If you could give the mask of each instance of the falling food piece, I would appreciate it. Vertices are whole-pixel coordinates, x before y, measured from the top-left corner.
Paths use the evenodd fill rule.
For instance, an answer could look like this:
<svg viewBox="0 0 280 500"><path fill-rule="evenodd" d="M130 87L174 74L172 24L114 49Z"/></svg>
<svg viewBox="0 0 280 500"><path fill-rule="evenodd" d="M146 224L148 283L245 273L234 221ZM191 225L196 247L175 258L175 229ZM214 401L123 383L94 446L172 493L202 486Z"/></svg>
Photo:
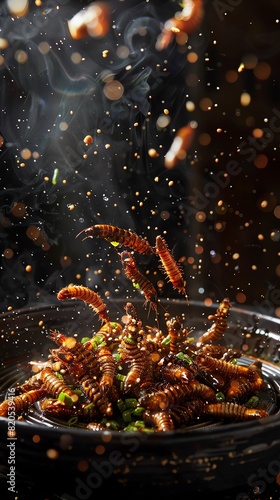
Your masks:
<svg viewBox="0 0 280 500"><path fill-rule="evenodd" d="M106 305L101 298L98 293L95 292L87 287L80 285L75 285L71 284L63 288L58 292L57 297L59 300L76 299L82 300L86 303L98 314L101 319L107 323L109 322L109 319L106 308Z"/></svg>
<svg viewBox="0 0 280 500"><path fill-rule="evenodd" d="M176 34L182 33L189 34L193 33L200 25L204 15L204 11L203 0L184 0L183 5L183 9L181 12L177 12L173 18L168 19L164 25L162 32L159 36L156 43L156 50L160 51L165 49L169 46L173 39Z"/></svg>
<svg viewBox="0 0 280 500"><path fill-rule="evenodd" d="M21 17L26 15L29 9L29 0L7 0L7 6L11 15Z"/></svg>
<svg viewBox="0 0 280 500"><path fill-rule="evenodd" d="M80 235L85 233L84 239L97 237L105 239L110 242L115 246L121 245L126 246L139 253L144 254L152 254L154 253L153 249L147 240L134 232L129 230L106 224L100 224L98 225L91 226L81 231L76 237L79 237Z"/></svg>
<svg viewBox="0 0 280 500"><path fill-rule="evenodd" d="M150 148L148 151L148 155L152 158L156 158L160 156L158 152L153 148Z"/></svg>
<svg viewBox="0 0 280 500"><path fill-rule="evenodd" d="M186 126L181 128L177 133L173 141L169 150L166 154L164 163L166 168L174 168L178 163L180 161L186 158L187 153L193 141L195 133L194 126L190 124Z"/></svg>
<svg viewBox="0 0 280 500"><path fill-rule="evenodd" d="M158 235L156 238L156 252L161 260L162 266L169 280L173 286L177 290L184 295L188 304L188 297L186 291L182 274L180 269L173 256L169 250L167 244L165 240L162 236Z"/></svg>
<svg viewBox="0 0 280 500"><path fill-rule="evenodd" d="M84 144L88 146L89 145L93 143L93 137L90 135L86 135L84 138L83 143L84 141Z"/></svg>
<svg viewBox="0 0 280 500"><path fill-rule="evenodd" d="M104 36L108 33L110 25L109 24L110 16L108 7L105 3L101 2L93 2L83 9L78 12L73 18L68 21L68 26L70 33L71 37L76 40L90 36L94 38L99 38Z"/></svg>

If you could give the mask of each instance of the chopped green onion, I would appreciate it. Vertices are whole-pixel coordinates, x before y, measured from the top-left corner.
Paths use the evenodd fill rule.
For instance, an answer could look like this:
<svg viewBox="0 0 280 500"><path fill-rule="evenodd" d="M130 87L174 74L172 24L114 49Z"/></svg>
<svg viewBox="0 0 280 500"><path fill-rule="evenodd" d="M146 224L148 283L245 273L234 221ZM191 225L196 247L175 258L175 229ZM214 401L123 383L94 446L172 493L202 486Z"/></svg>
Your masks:
<svg viewBox="0 0 280 500"><path fill-rule="evenodd" d="M117 405L118 409L122 412L125 411L126 407L124 401L120 399L120 400L117 401Z"/></svg>
<svg viewBox="0 0 280 500"><path fill-rule="evenodd" d="M246 402L245 406L247 407L256 408L258 406L259 402L259 397L257 396L253 396Z"/></svg>
<svg viewBox="0 0 280 500"><path fill-rule="evenodd" d="M132 413L133 415L137 416L141 416L145 409L146 408L140 407L138 407L134 409Z"/></svg>
<svg viewBox="0 0 280 500"><path fill-rule="evenodd" d="M119 430L120 428L120 424L117 422L113 420L108 422L109 424L109 428L113 430ZM107 425L108 427L108 424Z"/></svg>
<svg viewBox="0 0 280 500"><path fill-rule="evenodd" d="M140 287L139 283L133 282L133 287L137 289L140 289Z"/></svg>
<svg viewBox="0 0 280 500"><path fill-rule="evenodd" d="M130 410L126 410L122 412L122 415L123 421L127 423L127 422L131 422L132 418L131 416L131 412Z"/></svg>
<svg viewBox="0 0 280 500"><path fill-rule="evenodd" d="M185 361L189 364L192 364L193 362L192 360L188 355L181 352L180 352L175 356L179 359L183 361Z"/></svg>
<svg viewBox="0 0 280 500"><path fill-rule="evenodd" d="M94 402L92 402L90 403L84 407L84 410L87 412L95 406Z"/></svg>
<svg viewBox="0 0 280 500"><path fill-rule="evenodd" d="M60 393L57 399L60 401L64 402L67 406L71 406L73 405L73 401L71 397L67 394L63 392L60 392Z"/></svg>
<svg viewBox="0 0 280 500"><path fill-rule="evenodd" d="M63 380L63 376L58 372L55 372L56 377L61 380Z"/></svg>
<svg viewBox="0 0 280 500"><path fill-rule="evenodd" d="M59 169L57 168L55 168L53 174L52 180L52 184L56 185L54 184L56 184L59 171Z"/></svg>
<svg viewBox="0 0 280 500"><path fill-rule="evenodd" d="M126 376L121 374L117 373L115 376L117 380L124 381L126 378Z"/></svg>
<svg viewBox="0 0 280 500"><path fill-rule="evenodd" d="M132 345L136 344L136 342L133 338L129 337L125 337L124 340L126 342Z"/></svg>
<svg viewBox="0 0 280 500"><path fill-rule="evenodd" d="M220 391L216 393L216 397L217 401L225 401L225 395L221 392Z"/></svg>
<svg viewBox="0 0 280 500"><path fill-rule="evenodd" d="M84 337L81 339L81 343L83 344L91 340L91 338L89 337Z"/></svg>
<svg viewBox="0 0 280 500"><path fill-rule="evenodd" d="M124 401L126 408L136 408L138 403L137 404L137 399L135 398L126 398Z"/></svg>
<svg viewBox="0 0 280 500"><path fill-rule="evenodd" d="M144 421L138 420L134 422L134 424L136 428L140 428L145 427L145 425Z"/></svg>
<svg viewBox="0 0 280 500"><path fill-rule="evenodd" d="M70 418L68 422L68 426L70 427L74 425L78 422L78 417L76 416L71 418Z"/></svg>
<svg viewBox="0 0 280 500"><path fill-rule="evenodd" d="M163 339L161 343L164 345L166 345L170 344L170 336L169 335Z"/></svg>

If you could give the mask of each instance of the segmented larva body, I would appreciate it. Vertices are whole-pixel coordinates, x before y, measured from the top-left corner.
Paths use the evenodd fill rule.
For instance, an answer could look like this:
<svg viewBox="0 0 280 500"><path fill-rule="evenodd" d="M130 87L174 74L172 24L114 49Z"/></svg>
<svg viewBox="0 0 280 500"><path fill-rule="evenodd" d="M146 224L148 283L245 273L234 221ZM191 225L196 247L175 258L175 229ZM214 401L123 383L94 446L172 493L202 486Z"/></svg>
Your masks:
<svg viewBox="0 0 280 500"><path fill-rule="evenodd" d="M111 388L112 388L116 369L116 363L114 358L109 347L105 346L100 346L96 352L97 363L98 363L101 374L101 377L99 382L101 390L105 393L108 393Z"/></svg>
<svg viewBox="0 0 280 500"><path fill-rule="evenodd" d="M266 384L263 379L258 375L253 381L244 378L232 379L229 383L225 395L230 400L236 400L236 399L240 400L264 388Z"/></svg>
<svg viewBox="0 0 280 500"><path fill-rule="evenodd" d="M195 380L190 380L189 384L184 386L187 389L188 397L194 398L197 397L201 398L206 401L215 401L216 399L216 394L214 390L210 387L194 379Z"/></svg>
<svg viewBox="0 0 280 500"><path fill-rule="evenodd" d="M205 405L203 411L204 415L211 417L227 419L234 421L243 421L261 418L265 417L269 414L265 410L261 409L257 409L247 408L246 406L231 402L224 402L220 403L210 404Z"/></svg>
<svg viewBox="0 0 280 500"><path fill-rule="evenodd" d="M185 388L178 384L165 383L167 384L159 383L156 388L142 393L139 398L140 405L152 411L166 410L172 406L181 403L187 396Z"/></svg>
<svg viewBox="0 0 280 500"><path fill-rule="evenodd" d="M50 398L46 398L40 402L40 406L45 415L49 417L67 418L78 417L78 419L85 422L90 421L100 416L95 405L86 403L81 403L79 402L73 406L69 406L58 400Z"/></svg>
<svg viewBox="0 0 280 500"><path fill-rule="evenodd" d="M124 392L129 392L137 386L139 386L146 370L147 364L147 359L148 354L145 349L140 347L137 342L131 337L128 336L123 338L119 351L121 355L121 360L129 365L128 372L125 379L124 384Z"/></svg>
<svg viewBox="0 0 280 500"><path fill-rule="evenodd" d="M113 410L112 403L104 393L101 389L99 382L85 376L81 382L81 386L86 395L96 406L99 412L103 415L110 418L113 414Z"/></svg>
<svg viewBox="0 0 280 500"><path fill-rule="evenodd" d="M12 410L17 414L25 411L37 401L41 399L46 393L46 389L42 387L38 389L34 389L19 395L12 398L7 399L1 402L0 407L0 417L8 417L9 412Z"/></svg>
<svg viewBox="0 0 280 500"><path fill-rule="evenodd" d="M154 253L153 249L149 243L146 239L136 234L135 232L121 228L112 225L104 224L97 224L83 230L77 235L77 237L85 233L85 237L84 239L97 237L102 238L110 242L125 246L139 253L144 254L152 254Z"/></svg>
<svg viewBox="0 0 280 500"><path fill-rule="evenodd" d="M172 383L178 383L187 384L194 379L193 373L187 368L178 363L178 359L176 356L168 357L164 358L160 372L162 379Z"/></svg>
<svg viewBox="0 0 280 500"><path fill-rule="evenodd" d="M218 373L222 377L229 381L234 378L244 377L252 381L259 377L258 372L254 370L249 367L241 365L237 365L220 359L216 359L206 355L202 353L199 353L196 358L195 362L198 367L202 367L208 370L213 373Z"/></svg>
<svg viewBox="0 0 280 500"><path fill-rule="evenodd" d="M73 402L77 402L79 398L78 394L75 393L68 385L64 383L64 381L57 377L55 373L53 372L51 368L47 367L42 370L41 375L41 379L43 383L49 394L51 394L54 398L58 397L60 393L64 393L71 397Z"/></svg>
<svg viewBox="0 0 280 500"><path fill-rule="evenodd" d="M209 344L217 341L221 339L225 332L227 327L227 319L229 312L230 306L230 302L228 298L224 298L222 302L219 305L216 311L216 315L208 315L208 319L214 321L213 325L198 339L196 343L197 347L200 347L205 344Z"/></svg>
<svg viewBox="0 0 280 500"><path fill-rule="evenodd" d="M170 409L170 413L174 422L178 426L182 425L182 423L186 425L192 422L194 422L201 413L206 403L201 399L196 399L196 400L185 402L184 404L175 406Z"/></svg>
<svg viewBox="0 0 280 500"><path fill-rule="evenodd" d="M142 292L143 293L147 303L149 303L156 313L158 313L157 292L155 288L151 282L138 270L135 258L131 253L132 252L124 251L120 254L121 263L125 274L127 278L131 280L134 285L139 287Z"/></svg>
<svg viewBox="0 0 280 500"><path fill-rule="evenodd" d="M83 301L89 305L94 311L94 312L98 314L102 321L107 323L111 323L109 318L106 305L98 293L97 293L85 286L79 285L75 285L71 284L61 289L58 293L56 297L60 300L74 299L78 299Z"/></svg>
<svg viewBox="0 0 280 500"><path fill-rule="evenodd" d="M178 317L174 317L167 321L166 320L166 324L168 332L170 339L169 347L170 351L170 353L174 354L178 354L179 350L180 342L182 335L182 324Z"/></svg>
<svg viewBox="0 0 280 500"><path fill-rule="evenodd" d="M111 352L117 344L118 345L119 342L122 336L123 331L123 327L120 323L116 322L112 322L110 323L103 323L103 324L93 336L90 340L89 342L93 344L95 344L95 338L101 337L108 346L110 348Z"/></svg>
<svg viewBox="0 0 280 500"><path fill-rule="evenodd" d="M175 289L176 289L185 296L188 301L187 296L183 278L179 267L169 250L166 242L163 237L162 238L159 234L156 238L156 246L155 244L156 252L160 259L163 268L169 280Z"/></svg>
<svg viewBox="0 0 280 500"><path fill-rule="evenodd" d="M91 376L98 374L99 369L95 352L91 349L87 348L87 344L83 344L73 337L67 337L59 332L52 331L48 337L61 346L58 349L52 350L52 355L63 364L66 365L67 371L78 379L86 370Z"/></svg>
<svg viewBox="0 0 280 500"><path fill-rule="evenodd" d="M174 423L169 411L164 410L160 411L151 411L147 410L143 413L142 417L144 421L153 427L155 427L155 431L159 432L162 431L167 432L165 431L170 431L174 430Z"/></svg>

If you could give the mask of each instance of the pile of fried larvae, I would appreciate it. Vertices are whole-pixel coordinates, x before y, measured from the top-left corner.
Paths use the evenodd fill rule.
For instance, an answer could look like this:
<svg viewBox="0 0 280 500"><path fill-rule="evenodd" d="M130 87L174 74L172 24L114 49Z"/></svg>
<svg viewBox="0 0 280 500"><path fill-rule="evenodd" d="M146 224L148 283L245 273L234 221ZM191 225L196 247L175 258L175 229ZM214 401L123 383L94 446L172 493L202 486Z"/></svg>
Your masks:
<svg viewBox="0 0 280 500"><path fill-rule="evenodd" d="M54 330L48 331L48 336L55 344L46 361L33 361L28 364L33 373L23 384L17 386L13 403L18 417L22 419L35 403L46 417L63 421L66 425L82 427L92 431L106 430L125 431L162 432L215 422L224 423L257 419L267 416L267 412L263 407L258 408L258 392L267 388L263 377L261 361L257 360L246 366L238 362L241 352L220 342L227 328L227 319L230 307L230 300L226 298L217 306L216 313L207 317L212 322L207 330L195 341L179 317L165 313L165 333L157 327L146 326L138 317L135 306L128 301L125 306L125 322L121 324L117 322L105 321L93 335L80 340ZM0 416L8 416L8 399L0 403Z"/></svg>

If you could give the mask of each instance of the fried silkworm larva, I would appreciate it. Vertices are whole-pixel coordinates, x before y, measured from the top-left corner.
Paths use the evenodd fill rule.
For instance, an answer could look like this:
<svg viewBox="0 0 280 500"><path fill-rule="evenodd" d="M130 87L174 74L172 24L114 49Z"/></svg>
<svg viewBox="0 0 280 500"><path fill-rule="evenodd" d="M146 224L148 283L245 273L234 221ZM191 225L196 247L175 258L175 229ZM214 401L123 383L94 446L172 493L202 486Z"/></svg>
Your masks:
<svg viewBox="0 0 280 500"><path fill-rule="evenodd" d="M195 133L194 127L190 123L184 127L180 128L176 134L170 148L166 154L164 162L165 167L169 169L173 168L177 165L179 161L183 160L187 155L187 153L193 141Z"/></svg>
<svg viewBox="0 0 280 500"><path fill-rule="evenodd" d="M12 398L9 398L3 401L0 405L0 417L8 417L9 411L13 410L17 414L26 410L37 401L46 395L46 389L43 387L31 390L25 393L19 395Z"/></svg>
<svg viewBox="0 0 280 500"><path fill-rule="evenodd" d="M41 375L41 379L43 383L49 394L56 398L58 397L60 393L64 393L71 397L73 402L77 402L79 398L78 394L77 394L69 387L64 382L64 381L57 377L55 373L53 372L51 368L47 367L42 370Z"/></svg>
<svg viewBox="0 0 280 500"><path fill-rule="evenodd" d="M230 400L240 400L264 388L266 385L263 379L260 376L253 380L248 380L248 378L244 378L232 379L229 383L226 392L226 397Z"/></svg>
<svg viewBox="0 0 280 500"><path fill-rule="evenodd" d="M198 339L196 343L197 347L201 347L204 344L208 344L220 340L224 334L227 327L227 318L229 313L230 305L230 301L228 298L224 298L222 302L219 305L216 311L216 315L208 315L208 319L214 321L210 328Z"/></svg>
<svg viewBox="0 0 280 500"><path fill-rule="evenodd" d="M77 381L86 372L92 376L97 375L99 369L95 352L89 343L83 344L73 337L68 337L56 331L51 331L48 337L61 347L57 349L52 350L52 355L54 358L62 363L72 377L73 376Z"/></svg>
<svg viewBox="0 0 280 500"><path fill-rule="evenodd" d="M78 417L81 421L85 422L90 421L100 416L95 405L91 403L78 403L72 406L68 406L63 402L56 399L50 398L45 398L40 403L40 407L44 414L49 417L66 418Z"/></svg>
<svg viewBox="0 0 280 500"><path fill-rule="evenodd" d="M128 247L137 252L143 254L152 254L154 253L153 249L147 240L139 235L132 231L120 228L116 226L104 224L98 224L87 228L78 233L77 237L84 233L86 235L84 239L97 237L102 238L112 243Z"/></svg>
<svg viewBox="0 0 280 500"><path fill-rule="evenodd" d="M171 408L170 413L174 422L178 426L183 423L188 424L195 421L200 415L206 403L200 399L194 399L196 400L189 401Z"/></svg>
<svg viewBox="0 0 280 500"><path fill-rule="evenodd" d="M111 417L113 415L113 411L112 402L108 398L103 392L100 387L99 382L86 376L81 380L81 386L86 395L90 400L92 402L96 405L96 407L101 414L107 417Z"/></svg>
<svg viewBox="0 0 280 500"><path fill-rule="evenodd" d="M196 358L195 363L198 367L201 367L206 369L213 373L217 373L224 378L229 381L234 378L242 377L246 377L252 381L259 378L259 373L255 370L249 367L241 365L237 365L230 362L225 361L221 359L216 359L206 355L203 353L199 353Z"/></svg>
<svg viewBox="0 0 280 500"><path fill-rule="evenodd" d="M131 252L123 251L120 255L121 263L125 274L127 278L131 280L134 285L139 287L143 294L146 300L146 303L150 303L156 314L158 314L157 291L153 285L137 268L136 260L135 259Z"/></svg>
<svg viewBox="0 0 280 500"><path fill-rule="evenodd" d="M161 261L164 270L174 288L178 290L181 293L183 293L188 303L188 298L184 284L184 280L178 265L169 250L166 242L164 238L159 235L156 238L156 251Z"/></svg>
<svg viewBox="0 0 280 500"><path fill-rule="evenodd" d="M130 329L128 330L128 335L124 337L120 346L119 351L121 355L121 360L128 364L128 372L125 378L124 383L124 392L126 393L131 391L137 386L139 386L145 373L147 370L149 356L145 348L138 344L137 339L138 329L132 330L132 325L130 325ZM132 335L129 335L130 331Z"/></svg>
<svg viewBox="0 0 280 500"><path fill-rule="evenodd" d="M182 338L183 329L182 324L178 317L174 317L166 321L166 325L168 330L168 332L170 339L169 350L170 348L170 353L175 354L179 353L179 343Z"/></svg>
<svg viewBox="0 0 280 500"><path fill-rule="evenodd" d="M170 431L174 430L174 423L169 411L165 410L157 411L152 411L146 410L143 414L143 421L153 426L157 432L162 431Z"/></svg>
<svg viewBox="0 0 280 500"><path fill-rule="evenodd" d="M115 360L108 346L101 346L96 350L97 361L99 365L101 373L101 377L99 383L100 383L100 387L103 392L107 394L112 387L113 386L114 376L116 369L116 365Z"/></svg>
<svg viewBox="0 0 280 500"><path fill-rule="evenodd" d="M58 293L56 297L60 300L72 299L75 298L83 301L89 305L99 316L105 323L111 323L107 312L106 305L103 301L99 294L85 286L79 285L75 285L71 284L61 289Z"/></svg>
<svg viewBox="0 0 280 500"><path fill-rule="evenodd" d="M175 356L166 356L163 360L160 372L162 379L172 383L178 383L187 384L194 379L193 373L187 368L181 365L178 358Z"/></svg>
<svg viewBox="0 0 280 500"><path fill-rule="evenodd" d="M204 415L217 418L230 419L234 421L242 421L256 419L265 417L269 414L264 409L248 408L240 404L231 402L221 402L223 403L205 404L203 411Z"/></svg>
<svg viewBox="0 0 280 500"><path fill-rule="evenodd" d="M156 49L159 51L166 49L170 44L176 34L181 33L190 34L196 30L199 26L203 18L204 14L204 9L203 0L184 0L183 6L184 6L182 11L176 13L174 17L167 20L164 25L162 32L158 38L156 44Z"/></svg>

